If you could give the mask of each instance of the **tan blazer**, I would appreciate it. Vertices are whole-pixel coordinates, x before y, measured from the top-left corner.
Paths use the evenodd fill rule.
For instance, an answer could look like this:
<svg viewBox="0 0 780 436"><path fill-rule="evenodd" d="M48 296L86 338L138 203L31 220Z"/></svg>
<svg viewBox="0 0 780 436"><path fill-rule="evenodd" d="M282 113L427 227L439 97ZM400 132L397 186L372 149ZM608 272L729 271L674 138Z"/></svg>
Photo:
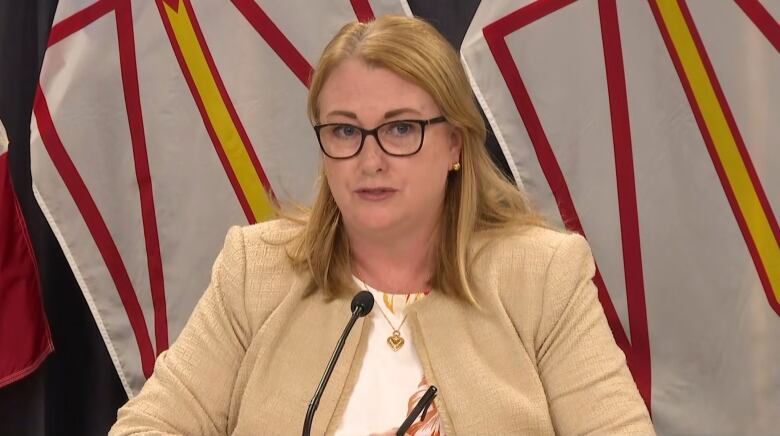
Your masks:
<svg viewBox="0 0 780 436"><path fill-rule="evenodd" d="M440 388L436 403L446 435L513 435L654 434L648 413L608 327L592 281L594 266L589 248L581 236L534 228L489 245L472 265L471 274L478 285L477 298L481 309L435 291L409 308L408 324L428 382ZM278 221L231 230L214 267L211 283L175 344L157 359L154 373L140 393L122 408L110 435L155 434L215 435L235 434L300 435L307 407L349 314L350 296L327 301L320 292L304 298L308 278L293 271L282 247L263 241L283 239L295 230L288 224ZM313 424L312 435L332 434L338 427L360 367L368 335L361 318L354 327L322 399Z"/></svg>

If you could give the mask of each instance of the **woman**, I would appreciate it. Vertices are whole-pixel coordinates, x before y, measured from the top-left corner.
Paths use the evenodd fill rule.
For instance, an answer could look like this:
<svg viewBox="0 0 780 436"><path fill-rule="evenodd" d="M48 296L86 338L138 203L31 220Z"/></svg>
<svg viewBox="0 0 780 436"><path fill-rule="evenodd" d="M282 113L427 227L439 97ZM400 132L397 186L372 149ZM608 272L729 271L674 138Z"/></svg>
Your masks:
<svg viewBox="0 0 780 436"><path fill-rule="evenodd" d="M345 26L326 47L311 83L308 108L323 154L323 176L314 206L303 216L231 230L214 267L211 284L175 344L158 358L154 373L139 395L120 410L112 435L154 432L189 434L295 434L301 431L307 406L348 317L350 300L362 287L377 297L377 307L355 325L320 403L311 434L363 434L394 431L429 383L440 392L424 419L410 428L411 434L654 434L648 413L608 327L591 280L595 268L587 245L581 236L549 229L516 188L502 178L484 149L485 129L455 51L429 24L415 18L384 17L367 24L355 23Z"/></svg>

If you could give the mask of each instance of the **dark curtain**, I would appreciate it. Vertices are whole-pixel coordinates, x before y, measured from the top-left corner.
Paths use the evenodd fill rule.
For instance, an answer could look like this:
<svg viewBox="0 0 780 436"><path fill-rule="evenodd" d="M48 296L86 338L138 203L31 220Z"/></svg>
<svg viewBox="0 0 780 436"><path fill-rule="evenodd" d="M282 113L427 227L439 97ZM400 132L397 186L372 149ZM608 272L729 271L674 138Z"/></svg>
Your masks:
<svg viewBox="0 0 780 436"><path fill-rule="evenodd" d="M90 311L54 236L33 197L31 185L29 144L31 111L37 80L57 2L53 0L0 0L0 116L11 140L9 158L13 183L29 228L39 268L44 305L50 324L55 350L38 370L29 376L0 390L0 435L105 435L115 419L117 410L127 399ZM413 12L434 24L458 48L479 4L479 0L419 0L409 2ZM488 135L488 146L499 167L508 175L508 168L492 135Z"/></svg>
<svg viewBox="0 0 780 436"><path fill-rule="evenodd" d="M127 399L90 311L59 246L32 194L29 145L31 112L37 80L57 2L53 0L0 0L0 115L10 139L9 160L13 184L27 223L38 264L44 305L50 325L55 350L33 374L0 390L0 434L9 436L46 435L105 435L115 418L116 411Z"/></svg>

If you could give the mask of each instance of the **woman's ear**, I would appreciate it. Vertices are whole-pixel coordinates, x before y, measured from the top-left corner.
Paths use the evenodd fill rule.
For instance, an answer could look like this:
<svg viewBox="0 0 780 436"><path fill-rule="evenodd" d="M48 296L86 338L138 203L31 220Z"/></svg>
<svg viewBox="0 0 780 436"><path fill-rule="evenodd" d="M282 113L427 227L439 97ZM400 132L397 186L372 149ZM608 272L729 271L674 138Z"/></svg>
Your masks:
<svg viewBox="0 0 780 436"><path fill-rule="evenodd" d="M451 159L451 163L460 162L460 159L463 142L463 136L459 128L452 127L450 134L450 143L449 148Z"/></svg>

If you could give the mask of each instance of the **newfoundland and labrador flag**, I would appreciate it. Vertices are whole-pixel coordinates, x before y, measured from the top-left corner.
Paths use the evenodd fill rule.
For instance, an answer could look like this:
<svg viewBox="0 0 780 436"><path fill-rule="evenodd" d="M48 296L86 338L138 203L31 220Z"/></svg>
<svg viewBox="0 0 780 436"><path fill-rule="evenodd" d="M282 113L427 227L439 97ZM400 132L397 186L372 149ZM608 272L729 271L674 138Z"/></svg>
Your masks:
<svg viewBox="0 0 780 436"><path fill-rule="evenodd" d="M151 373L155 358L176 338L208 283L212 264L229 226L259 221L270 216L272 198L306 201L312 197L319 160L317 143L305 111L306 92L313 64L329 38L348 21L371 19L375 14L405 13L400 2L357 0L307 1L203 0L60 0L43 64L33 112L31 154L34 194L64 252L92 312L128 396L136 394Z"/></svg>
<svg viewBox="0 0 780 436"><path fill-rule="evenodd" d="M580 0L482 1L460 50L475 90L516 179L551 218L587 236L599 270L595 280L608 319L660 435L698 435L777 434L780 405L780 252L777 213L780 208L780 59L780 1L735 0Z"/></svg>

